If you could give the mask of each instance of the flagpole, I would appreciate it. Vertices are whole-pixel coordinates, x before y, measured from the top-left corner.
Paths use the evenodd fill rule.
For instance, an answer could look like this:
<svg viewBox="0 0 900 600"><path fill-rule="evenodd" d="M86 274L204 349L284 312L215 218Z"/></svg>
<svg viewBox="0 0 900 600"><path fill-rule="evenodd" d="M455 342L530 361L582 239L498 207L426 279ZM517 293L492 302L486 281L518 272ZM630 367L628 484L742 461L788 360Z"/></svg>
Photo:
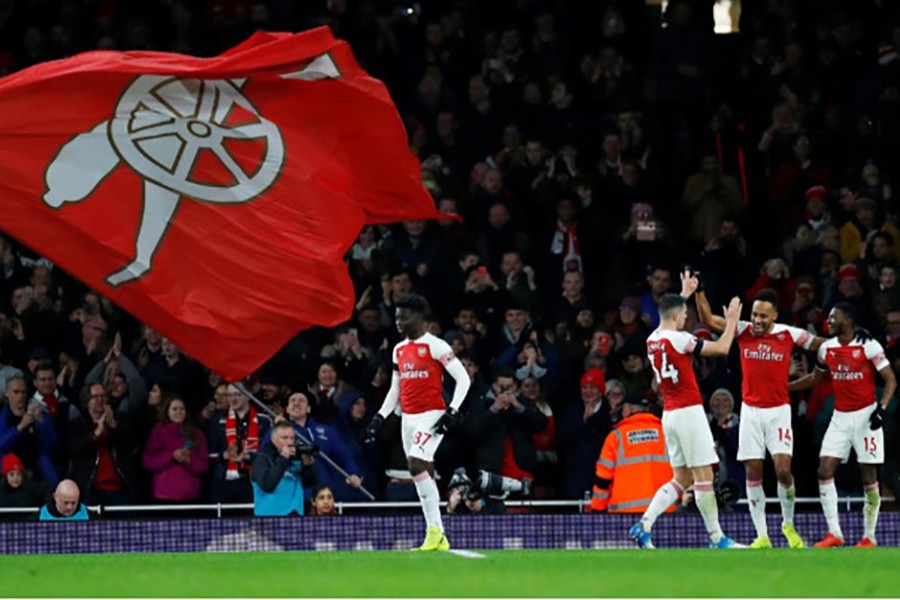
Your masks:
<svg viewBox="0 0 900 600"><path fill-rule="evenodd" d="M264 411L274 420L278 415L270 408L257 398L241 383L234 383L233 385L251 401ZM317 455L331 466L342 476L347 479L351 476L343 469L325 453L320 450ZM375 496L361 484L358 489L371 500L376 500ZM303 443L313 446L314 442L304 437L300 432L295 429L295 433Z"/></svg>

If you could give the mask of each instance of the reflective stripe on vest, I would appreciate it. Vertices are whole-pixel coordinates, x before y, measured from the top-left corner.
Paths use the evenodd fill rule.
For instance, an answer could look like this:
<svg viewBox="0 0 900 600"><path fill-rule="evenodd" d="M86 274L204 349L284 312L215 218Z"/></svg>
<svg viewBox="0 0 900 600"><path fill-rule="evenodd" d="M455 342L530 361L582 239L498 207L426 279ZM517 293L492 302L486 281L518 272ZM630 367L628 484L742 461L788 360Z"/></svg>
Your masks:
<svg viewBox="0 0 900 600"><path fill-rule="evenodd" d="M629 509L642 507L650 504L652 497L648 498L613 504L608 505L607 510L610 512Z"/></svg>
<svg viewBox="0 0 900 600"><path fill-rule="evenodd" d="M606 491L593 491L593 496L591 496L595 499L608 499L609 497L609 492L608 490Z"/></svg>

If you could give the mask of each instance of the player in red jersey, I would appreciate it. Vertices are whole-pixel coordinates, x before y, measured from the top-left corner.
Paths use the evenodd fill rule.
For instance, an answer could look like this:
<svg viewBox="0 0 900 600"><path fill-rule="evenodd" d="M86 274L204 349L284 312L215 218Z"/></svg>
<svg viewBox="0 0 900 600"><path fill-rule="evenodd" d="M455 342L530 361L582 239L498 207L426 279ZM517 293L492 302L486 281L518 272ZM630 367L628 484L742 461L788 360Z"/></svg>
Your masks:
<svg viewBox="0 0 900 600"><path fill-rule="evenodd" d="M804 542L794 528L794 502L796 494L791 466L793 437L788 379L794 346L808 350L816 350L825 340L814 336L802 329L776 323L778 297L773 291L762 291L754 300L751 310L751 321L738 321L736 337L743 375L742 388L742 405L739 428L738 460L744 463L746 471L746 484L751 516L757 533L756 539L750 544L750 548L772 548L766 521L766 499L763 487L763 468L767 449L772 456L778 482L778 495L783 516L782 530L791 548L804 548ZM699 289L696 297L698 313L702 321L715 330L723 331L726 319L713 314L703 291ZM682 275L682 283L691 288L691 280Z"/></svg>
<svg viewBox="0 0 900 600"><path fill-rule="evenodd" d="M829 532L815 547L836 547L845 544L838 518L838 502L833 476L839 464L849 458L851 448L855 451L865 492L864 517L864 536L856 547L872 547L876 545L875 532L880 505L878 470L884 459L883 428L884 413L896 389L896 378L880 344L874 340L860 341L855 328L855 308L848 303L837 303L830 313L827 321L829 330L836 335L818 348L818 362L814 372L789 384L790 391L808 389L823 380L829 372L833 381L835 401L834 412L822 443L818 473L820 497ZM875 375L876 369L885 382L880 400L876 400Z"/></svg>
<svg viewBox="0 0 900 600"><path fill-rule="evenodd" d="M407 296L396 303L396 322L398 331L405 339L394 348L392 383L384 402L367 429L367 440L373 440L384 419L399 406L401 417L401 438L408 460L408 465L420 498L427 526L425 541L418 550L449 550L449 542L444 534L439 505L439 493L434 478L434 454L448 429L458 421L458 411L465 398L471 383L467 372L445 341L427 332L424 317L428 310L427 300L415 294ZM457 382L449 408L442 397L442 377L445 370Z"/></svg>
<svg viewBox="0 0 900 600"><path fill-rule="evenodd" d="M741 309L740 299L734 297L726 311L727 327L718 341L705 342L682 330L688 314L684 289L682 295L668 294L662 297L659 307L660 325L647 339L647 350L664 405L662 421L668 455L674 472L673 480L662 486L656 493L640 521L630 528L629 535L641 548L653 548L650 531L656 519L677 500L687 486L693 481L696 503L711 539L710 547L723 548L742 547L723 534L718 519L718 508L713 485L713 465L718 463L714 442L693 368L693 356L726 356L731 346Z"/></svg>

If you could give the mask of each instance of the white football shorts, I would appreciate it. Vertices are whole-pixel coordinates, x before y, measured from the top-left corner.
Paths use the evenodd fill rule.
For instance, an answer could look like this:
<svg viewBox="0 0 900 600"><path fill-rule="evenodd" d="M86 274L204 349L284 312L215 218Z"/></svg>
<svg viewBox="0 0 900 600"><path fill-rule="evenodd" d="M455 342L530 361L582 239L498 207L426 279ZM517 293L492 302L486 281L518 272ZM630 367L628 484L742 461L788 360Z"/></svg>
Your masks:
<svg viewBox="0 0 900 600"><path fill-rule="evenodd" d="M737 459L740 461L765 459L767 449L771 455L786 454L792 457L793 436L790 405L767 408L761 408L745 405L741 409L739 428L739 441Z"/></svg>
<svg viewBox="0 0 900 600"><path fill-rule="evenodd" d="M412 457L433 463L434 455L444 436L433 431L433 427L445 412L444 410L434 410L412 414L403 413L401 417L401 436L403 447L408 458Z"/></svg>
<svg viewBox="0 0 900 600"><path fill-rule="evenodd" d="M870 415L875 409L875 403L870 406L856 411L848 412L834 411L831 420L824 436L820 453L820 457L834 457L846 461L849 457L851 447L856 453L858 462L862 464L882 464L884 460L884 446L883 427L875 431L871 430L869 424Z"/></svg>
<svg viewBox="0 0 900 600"><path fill-rule="evenodd" d="M662 422L668 455L672 466L694 468L718 464L718 458L715 448L715 444L705 412L701 405L696 405L663 412Z"/></svg>

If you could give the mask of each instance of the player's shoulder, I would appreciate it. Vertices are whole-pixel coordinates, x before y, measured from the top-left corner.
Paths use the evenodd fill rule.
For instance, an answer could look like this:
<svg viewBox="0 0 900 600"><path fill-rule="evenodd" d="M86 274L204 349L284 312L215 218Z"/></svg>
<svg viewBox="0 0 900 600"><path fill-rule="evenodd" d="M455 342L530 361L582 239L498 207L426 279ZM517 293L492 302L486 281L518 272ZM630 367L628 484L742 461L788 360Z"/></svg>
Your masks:
<svg viewBox="0 0 900 600"><path fill-rule="evenodd" d="M820 346L820 348L833 349L839 347L840 343L836 337L832 337L825 340Z"/></svg>
<svg viewBox="0 0 900 600"><path fill-rule="evenodd" d="M417 345L418 343L427 346L432 352L435 357L444 354L449 351L452 351L450 345L444 340L428 332L416 340Z"/></svg>
<svg viewBox="0 0 900 600"><path fill-rule="evenodd" d="M648 338L648 341L652 340L654 341L667 340L671 341L682 340L687 340L693 338L692 334L685 331L678 330L658 328L652 332Z"/></svg>
<svg viewBox="0 0 900 600"><path fill-rule="evenodd" d="M881 343L874 339L870 339L862 344L867 356L872 356L883 353L884 349Z"/></svg>

